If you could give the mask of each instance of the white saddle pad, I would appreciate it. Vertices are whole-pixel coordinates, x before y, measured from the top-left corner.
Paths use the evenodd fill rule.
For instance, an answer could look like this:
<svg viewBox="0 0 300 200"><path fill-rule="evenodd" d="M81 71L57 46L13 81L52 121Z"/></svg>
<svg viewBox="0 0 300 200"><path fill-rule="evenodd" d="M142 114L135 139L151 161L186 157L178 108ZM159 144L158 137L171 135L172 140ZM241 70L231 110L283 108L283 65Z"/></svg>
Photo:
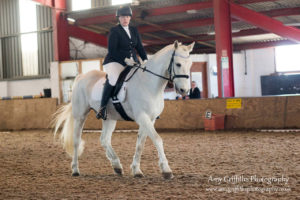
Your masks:
<svg viewBox="0 0 300 200"><path fill-rule="evenodd" d="M100 79L94 86L92 90L91 97L93 101L100 101L102 97L102 93L104 84L106 80L107 79ZM127 83L125 81L121 88L117 96L120 102L124 102L126 99L126 92L127 86L126 88Z"/></svg>

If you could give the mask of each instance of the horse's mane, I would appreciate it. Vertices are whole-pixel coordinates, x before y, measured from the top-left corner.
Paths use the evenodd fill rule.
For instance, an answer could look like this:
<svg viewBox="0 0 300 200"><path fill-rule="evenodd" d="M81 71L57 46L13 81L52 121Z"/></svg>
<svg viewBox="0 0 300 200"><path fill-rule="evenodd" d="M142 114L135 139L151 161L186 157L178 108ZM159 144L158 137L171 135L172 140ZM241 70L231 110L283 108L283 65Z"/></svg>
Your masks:
<svg viewBox="0 0 300 200"><path fill-rule="evenodd" d="M175 45L172 44L168 45L160 50L153 55L156 56L157 56L165 52L170 50L170 49L174 47L174 46Z"/></svg>
<svg viewBox="0 0 300 200"><path fill-rule="evenodd" d="M171 45L168 45L163 48L154 54L149 60L150 61L152 59L154 59L161 56L161 54L163 54L167 52L171 49L174 49L174 44L169 44ZM180 42L178 42L178 46L185 46Z"/></svg>
<svg viewBox="0 0 300 200"><path fill-rule="evenodd" d="M174 48L174 44L169 44L171 45L168 45L157 52L151 56L149 60L147 61L150 62L154 62L152 61L157 60L157 58L161 57L161 55L165 54L170 51L170 50Z"/></svg>

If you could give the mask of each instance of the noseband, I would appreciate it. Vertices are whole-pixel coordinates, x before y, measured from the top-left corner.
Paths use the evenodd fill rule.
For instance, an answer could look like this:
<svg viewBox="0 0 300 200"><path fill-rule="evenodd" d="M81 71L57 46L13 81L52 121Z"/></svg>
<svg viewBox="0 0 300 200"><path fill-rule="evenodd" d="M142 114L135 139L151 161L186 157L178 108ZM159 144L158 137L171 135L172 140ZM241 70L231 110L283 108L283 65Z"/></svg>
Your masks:
<svg viewBox="0 0 300 200"><path fill-rule="evenodd" d="M181 74L177 75L175 72L174 67L174 57L177 56L188 59L190 57L186 57L179 55L175 55L175 49L172 54L172 56L169 65L168 70L169 76L169 78L166 77L155 73L147 69L145 65L145 67L141 67L141 64L136 64L132 67L137 67L137 69L142 69L142 70L150 73L156 76L169 81L172 82L173 82L175 78L184 78L188 79L189 77L189 75L185 75ZM125 81L129 81L133 75L128 79ZM172 71L174 74L173 78L172 76ZM134 74L136 71L133 73Z"/></svg>

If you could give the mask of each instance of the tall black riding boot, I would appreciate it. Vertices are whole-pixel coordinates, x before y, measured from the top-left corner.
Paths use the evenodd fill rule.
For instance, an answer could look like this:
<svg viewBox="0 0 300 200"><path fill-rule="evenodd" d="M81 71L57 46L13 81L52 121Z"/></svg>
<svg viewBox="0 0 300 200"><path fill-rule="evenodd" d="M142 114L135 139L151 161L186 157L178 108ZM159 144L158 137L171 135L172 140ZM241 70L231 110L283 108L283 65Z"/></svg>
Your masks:
<svg viewBox="0 0 300 200"><path fill-rule="evenodd" d="M109 100L111 96L114 86L110 85L108 79L107 79L104 85L102 96L100 109L98 113L96 114L96 118L98 119L102 119L101 118L106 121L107 115L106 107Z"/></svg>

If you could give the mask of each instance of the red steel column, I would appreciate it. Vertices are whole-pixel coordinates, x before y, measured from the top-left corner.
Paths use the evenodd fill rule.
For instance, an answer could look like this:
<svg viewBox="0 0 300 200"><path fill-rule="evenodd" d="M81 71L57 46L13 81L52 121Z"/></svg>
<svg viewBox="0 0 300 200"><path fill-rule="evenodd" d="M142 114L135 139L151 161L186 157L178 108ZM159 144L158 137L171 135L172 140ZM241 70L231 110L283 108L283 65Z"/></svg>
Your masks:
<svg viewBox="0 0 300 200"><path fill-rule="evenodd" d="M233 68L232 41L231 30L231 26L230 5L228 0L213 0L214 16L215 35L216 45L217 62L218 72L218 97L234 97L234 89Z"/></svg>
<svg viewBox="0 0 300 200"><path fill-rule="evenodd" d="M54 48L54 56L56 61L60 61L69 60L70 58L69 39L68 28L68 24L67 20L63 17L63 12L66 11L67 6L66 1L67 0L54 0L54 7L52 12L53 24L53 28Z"/></svg>
<svg viewBox="0 0 300 200"><path fill-rule="evenodd" d="M298 43L300 42L300 31L298 28L286 26L280 21L273 18L244 7L232 3L230 6L231 13L234 18L245 21L246 22L258 27L264 30L271 32ZM298 7L296 10L286 9L285 10L281 9L281 11L273 12L273 16L279 13L283 15L284 15L284 11L291 14L297 14L297 10L299 15L300 14L300 10ZM272 15L271 11L267 12L264 13L268 13Z"/></svg>

